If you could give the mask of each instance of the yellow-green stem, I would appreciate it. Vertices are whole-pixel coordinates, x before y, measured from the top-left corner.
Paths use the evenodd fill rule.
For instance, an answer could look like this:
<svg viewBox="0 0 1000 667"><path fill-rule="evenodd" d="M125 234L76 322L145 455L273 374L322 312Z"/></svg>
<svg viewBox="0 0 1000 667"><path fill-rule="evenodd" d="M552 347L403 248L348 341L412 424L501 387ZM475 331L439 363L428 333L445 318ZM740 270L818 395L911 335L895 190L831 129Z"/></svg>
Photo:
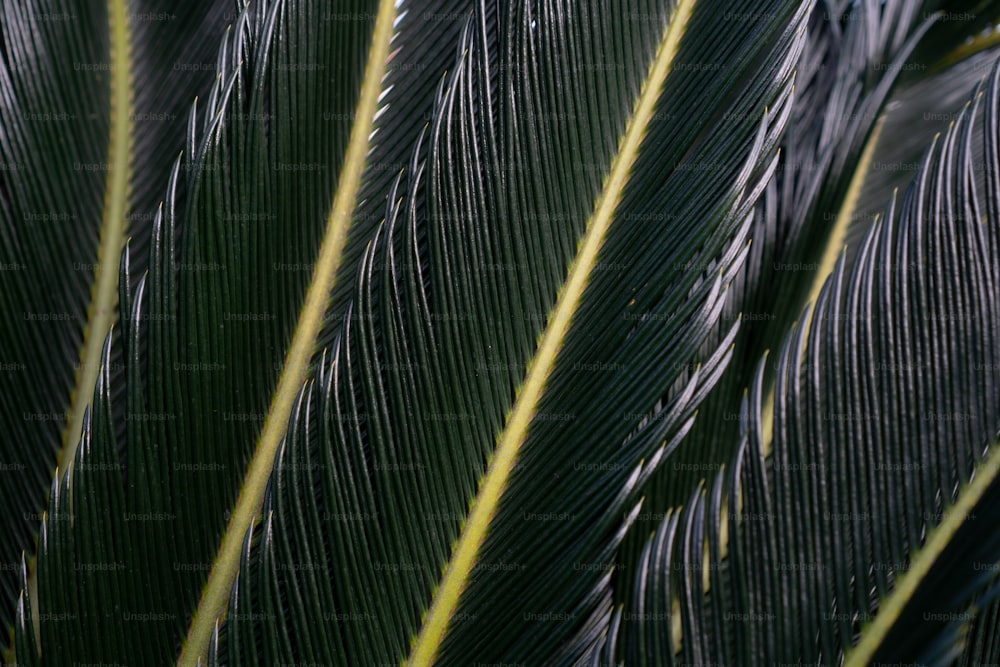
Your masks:
<svg viewBox="0 0 1000 667"><path fill-rule="evenodd" d="M204 659L216 622L223 618L231 589L239 569L240 554L245 536L259 513L278 447L286 431L296 397L307 378L309 366L323 322L355 207L370 144L370 139L389 52L396 12L394 0L381 0L375 23L374 32L348 146L324 236L296 329L250 465L183 645L177 664L186 667Z"/></svg>
<svg viewBox="0 0 1000 667"><path fill-rule="evenodd" d="M557 301L503 431L454 549L418 635L413 641L408 665L422 667L431 664L445 635L474 566L499 501L523 444L548 378L594 267L647 128L654 115L655 106L678 49L696 0L680 0L662 39L605 182Z"/></svg>
<svg viewBox="0 0 1000 667"><path fill-rule="evenodd" d="M899 577L890 595L880 602L877 614L870 624L862 628L860 642L845 656L844 667L862 667L870 664L876 652L938 558L948 546L965 519L973 514L973 509L995 480L1000 469L1000 445L994 443L986 457L976 468L972 482L963 487L956 502L945 512L942 522L931 531L925 543L912 557L909 569Z"/></svg>

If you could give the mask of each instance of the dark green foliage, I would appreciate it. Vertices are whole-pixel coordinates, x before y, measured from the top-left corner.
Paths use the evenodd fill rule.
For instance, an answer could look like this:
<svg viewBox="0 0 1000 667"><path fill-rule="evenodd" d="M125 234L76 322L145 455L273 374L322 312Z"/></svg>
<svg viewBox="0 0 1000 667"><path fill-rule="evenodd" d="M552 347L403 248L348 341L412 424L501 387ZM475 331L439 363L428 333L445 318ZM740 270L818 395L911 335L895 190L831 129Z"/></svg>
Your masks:
<svg viewBox="0 0 1000 667"><path fill-rule="evenodd" d="M975 495L976 480L992 480L1000 422L1000 90L989 31L998 3L853 0L626 0L255 0L250 3L10 2L0 5L0 264L5 312L0 334L0 622L12 629L9 657L24 665L172 664L200 627L215 631L194 650L212 665L397 665L431 645L438 664L837 664L867 638L875 638L874 661L980 665L999 660L1000 482ZM121 254L116 325L110 332L89 328L106 195L109 134L125 126L131 134L127 246ZM71 466L56 467L73 391L94 394ZM437 639L428 621L476 528L484 529ZM344 231L324 301L311 310L306 298L327 240ZM111 64L131 66L133 116L124 124L111 113ZM928 558L937 526L946 539L897 615L886 616L914 564ZM77 386L84 336L105 340L96 387ZM289 375L293 336L315 314L307 374ZM841 212L852 216L837 266L820 266ZM130 52L115 53L109 11L127 7ZM378 60L378 17L395 11L388 59ZM264 423L279 414L276 457L263 456ZM230 602L221 615L205 609L218 580ZM225 537L243 541L238 567L224 564ZM327 224L340 197L346 201L348 227ZM245 493L267 490L240 525ZM913 161L920 170L882 170L873 165ZM977 516L961 522L949 513L965 502ZM803 312L812 285L826 278L815 305ZM381 91L373 111L365 111L366 85ZM275 405L294 398L290 418Z"/></svg>

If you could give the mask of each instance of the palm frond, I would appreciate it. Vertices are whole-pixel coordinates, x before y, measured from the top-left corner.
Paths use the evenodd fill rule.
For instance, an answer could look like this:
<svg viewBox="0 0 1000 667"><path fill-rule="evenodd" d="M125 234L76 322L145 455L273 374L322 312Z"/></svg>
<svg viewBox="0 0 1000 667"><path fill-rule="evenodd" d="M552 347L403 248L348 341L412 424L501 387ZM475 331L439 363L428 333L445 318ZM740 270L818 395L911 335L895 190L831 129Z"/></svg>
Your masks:
<svg viewBox="0 0 1000 667"><path fill-rule="evenodd" d="M756 359L779 341L806 301L814 276L821 274L824 247L837 252L841 248L839 216L857 169L863 168L865 143L875 128L890 90L935 19L923 0L895 0L884 2L816 2L809 20L807 43L796 66L796 98L775 176L755 212L748 259L733 281L724 313L724 321L742 320L734 352L735 363L727 370L707 400L690 435L647 489L649 515L656 516L684 501L709 469L715 469L730 458L739 432L734 406L752 377ZM628 547L635 557L641 548L642 537Z"/></svg>
<svg viewBox="0 0 1000 667"><path fill-rule="evenodd" d="M882 211L886 198L895 190L904 190L919 168L926 147L938 133L944 133L958 117L958 112L970 92L992 67L1000 52L999 48L991 48L974 54L942 70L904 81L888 103L875 150L877 157L868 168L845 238L849 271L864 237L875 219ZM973 128L975 143L982 143L982 125Z"/></svg>
<svg viewBox="0 0 1000 667"><path fill-rule="evenodd" d="M846 652L848 664L951 664L965 627L979 595L991 592L1000 552L998 501L1000 358L996 323L1000 317L1000 232L998 140L1000 68L996 68L944 137L933 144L899 207L893 201L868 235L849 276L842 261L825 285L814 309L785 340L778 362L771 444L763 432L763 364L742 410L743 437L733 461L679 511L670 513L646 544L641 569L623 573L621 584L635 587L635 606L623 610L617 656L634 665L718 662L725 664L837 664ZM982 124L985 142L973 142L977 119Z"/></svg>
<svg viewBox="0 0 1000 667"><path fill-rule="evenodd" d="M683 2L655 10L639 3L591 3L513 4L498 16L482 2L462 38L458 65L440 91L432 125L389 195L384 222L366 253L341 332L299 402L283 443L258 532L244 540L243 562L224 627L212 644L212 662L235 664L280 659L334 664L465 663L470 655L487 664L515 654L523 663L561 662L606 632L611 592L608 573L635 490L689 428L693 411L727 361L730 340L701 357L703 337L718 326L726 285L743 260L753 206L774 169L776 144L790 109L792 67L802 46L809 3L765 2L747 8L747 21L725 20L722 5ZM612 62L600 55L613 43L618 51ZM657 403L677 383L680 387L664 406Z"/></svg>
<svg viewBox="0 0 1000 667"><path fill-rule="evenodd" d="M831 254L873 159L889 159L875 138L905 119L881 116L897 76L944 44L947 51L996 12L976 0L950 5L983 12L967 25L934 27L935 0L751 0L736 11L726 0L348 0L261 0L229 10L216 3L137 14L143 2L108 0L105 7L74 5L89 34L8 2L0 35L0 154L21 168L0 174L0 245L19 269L3 296L9 309L49 307L76 317L6 323L0 337L22 364L0 410L0 454L18 463L38 441L43 451L13 491L0 484L0 507L26 508L0 543L12 561L0 574L18 586L12 658L19 664L468 664L629 664L975 660L993 655L998 601L998 502L1000 362L1000 67L927 155L915 183L835 268L814 307L785 338L811 285L779 267ZM85 225L63 225L56 246L20 217L40 206L91 216ZM42 125L23 112L72 101L88 114ZM24 424L18 409L62 411L59 424ZM65 169L68 155L103 162L104 170ZM65 262L90 261L90 274L65 280ZM66 58L86 58L108 66L65 71ZM756 360L781 335L777 366ZM726 419L752 377L739 419ZM905 75L901 98L925 84ZM28 58L42 63L27 77L16 65ZM36 576L31 563L33 529L39 529ZM155 124L164 109L188 122ZM896 179L867 184L872 198Z"/></svg>
<svg viewBox="0 0 1000 667"><path fill-rule="evenodd" d="M0 263L4 288L0 296L6 316L0 326L0 369L5 383L0 410L0 597L0 627L10 628L19 587L18 564L23 550L32 553L56 463L71 461L85 407L92 394L100 362L101 346L116 309L118 258L126 235L139 247L148 240L153 210L176 154L163 151L163 145L180 146L186 110L195 96L207 91L216 73L201 64L212 64L229 1L197 2L180 8L161 0L136 0L127 3L53 0L44 2L5 2L0 5ZM134 87L133 80L155 74L169 86ZM177 94L180 83L189 96ZM120 357L110 363L121 369Z"/></svg>
<svg viewBox="0 0 1000 667"><path fill-rule="evenodd" d="M103 368L76 466L54 484L39 551L38 626L30 623L32 601L22 596L16 638L18 660L34 665L40 655L25 648L40 644L42 660L52 665L74 660L160 663L175 657L186 633L192 646L209 635L217 615L212 592L225 603L237 562L226 561L226 535L240 540L257 511L274 456L273 450L287 422L287 412L308 371L313 347L339 330L339 319L324 323L323 311L335 286L354 283L355 261L380 218L399 157L412 151L466 17L454 2L424 3L421 14L385 1L332 8L323 3L260 2L244 11L207 68L217 75L215 87L189 113L183 157L175 161L165 200L155 218L148 254L138 242L123 253L120 286L121 335L107 339ZM432 21L441 39L434 54L418 35ZM125 360L116 373L115 354Z"/></svg>
<svg viewBox="0 0 1000 667"><path fill-rule="evenodd" d="M41 659L52 665L77 661L157 664L175 660L211 566L225 571L225 557L215 558L228 521L242 534L254 508L254 487L243 483L246 474L266 480L274 450L254 457L269 415L279 414L295 398L322 324L322 311L336 272L363 176L361 167L374 145L370 130L377 111L395 11L392 3L353 2L334 11L324 3L255 2L223 42L211 64L217 82L189 113L183 158L165 148L174 163L164 203L154 218L147 275L135 275L146 262L126 252L121 280L121 337L107 339L103 372L73 470L55 480L38 554L38 628ZM120 377L110 374L110 360L117 351L125 365ZM31 625L19 623L18 647ZM36 663L38 655L18 655L19 662ZM288 417L273 416L272 431Z"/></svg>

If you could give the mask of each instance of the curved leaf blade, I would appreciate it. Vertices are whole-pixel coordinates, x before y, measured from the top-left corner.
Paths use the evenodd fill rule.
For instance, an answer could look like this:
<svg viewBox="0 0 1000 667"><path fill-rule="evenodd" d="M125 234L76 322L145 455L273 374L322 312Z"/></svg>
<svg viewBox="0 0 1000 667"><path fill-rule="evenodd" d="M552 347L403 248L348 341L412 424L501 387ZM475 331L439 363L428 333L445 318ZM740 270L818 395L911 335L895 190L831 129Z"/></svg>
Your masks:
<svg viewBox="0 0 1000 667"><path fill-rule="evenodd" d="M84 410L92 395L100 363L104 338L116 313L118 258L126 233L142 244L148 239L154 203L147 184L156 180L156 201L175 156L149 150L149 143L182 137L181 109L211 84L211 71L178 71L181 65L215 52L205 48L205 34L214 32L230 3L221 0L173 10L160 0L132 0L128 2L5 2L0 9L0 253L4 274L4 304L10 314L0 329L6 384L0 415L0 426L7 435L0 441L4 483L0 485L0 602L0 625L9 626L17 596L17 564L23 551L32 551L56 463L71 463ZM160 79L184 85L183 93L164 98L151 93ZM135 90L136 79L151 83Z"/></svg>
<svg viewBox="0 0 1000 667"><path fill-rule="evenodd" d="M125 663L136 655L153 664L175 659L238 494L279 377L291 377L283 360L302 312L310 275L288 268L314 265L330 212L336 178L345 160L375 21L374 8L360 1L341 14L320 3L277 3L260 2L245 10L217 53L215 88L189 116L186 151L175 163L165 200L154 222L146 276L130 273L147 262L128 253L123 257L121 336L108 338L101 382L73 472L57 479L39 555L39 641L44 661L85 660ZM319 332L330 283L339 263L328 260L312 298L309 332L297 345L298 359L307 358ZM362 172L356 163L343 176L355 189L337 204L337 223L349 222ZM383 53L367 97L376 100L385 58ZM308 367L298 362L299 380L285 381L293 398ZM125 360L119 376L106 375L115 353ZM365 143L351 152L364 158L372 146L371 137L358 130ZM343 224L334 225L334 251L344 244ZM314 114L317 100L327 113ZM378 111L370 104L368 123ZM243 517L255 511L247 502Z"/></svg>
<svg viewBox="0 0 1000 667"><path fill-rule="evenodd" d="M624 25L634 8L622 10L608 26L594 4L574 3L535 15L527 3L498 8L483 2L463 39L459 67L441 91L434 123L388 200L386 222L363 259L353 302L321 374L306 390L280 455L254 555L245 560L212 661L232 662L285 659L336 663L426 661L411 651L477 489L523 383L595 207L660 42L668 35L669 11ZM591 632L606 624L607 573L572 570L573 562L610 562L622 535L617 518L635 487L690 426L690 414L727 360L728 340L691 371L704 332L717 325L724 287L743 258L750 211L773 169L775 147L789 109L792 64L801 46L809 3L761 3L753 30L729 24L715 41L682 43L610 225L554 364L483 541L453 612L441 615L448 632L427 646L442 664L512 655L533 663L579 652ZM624 76L596 60L596 48L577 39L593 30L605 36L631 31L635 53L622 58ZM569 394L575 367L597 353L614 369L586 395ZM522 613L540 604L575 612L572 621L554 629ZM722 25L715 7L697 4L690 20L702 30ZM576 515L580 521L525 521L520 514L528 506L536 515ZM596 475L595 493L568 499L566 490ZM537 544L562 544L568 551L547 563ZM682 64L724 61L725 76ZM679 387L668 406L656 403L677 379ZM614 133L598 129L589 113L598 111ZM598 339L591 335L595 321L611 323ZM550 55L559 67L534 69ZM735 151L741 158L707 170ZM704 108L704 116L683 115L679 110ZM728 132L713 129L724 116ZM278 610L288 600L290 617ZM574 470L573 457L588 464Z"/></svg>
<svg viewBox="0 0 1000 667"><path fill-rule="evenodd" d="M343 251L356 205L366 158L370 147L370 138L396 14L395 0L381 0L377 7L377 14L355 116L336 191L312 275L271 403L242 487L226 529L179 658L179 664L193 664L204 657L216 622L224 611L238 568L244 537L260 511L267 482L271 474L278 446L285 433L296 396L307 377L310 363L322 326L334 279L340 269Z"/></svg>
<svg viewBox="0 0 1000 667"><path fill-rule="evenodd" d="M641 665L693 660L838 663L846 652L849 664L921 660L947 665L960 638L959 627L939 620L962 617L981 595L993 596L993 560L997 559L996 468L1000 377L997 339L1000 230L997 144L1000 68L988 80L985 111L977 115L980 91L943 138L932 146L899 208L893 203L868 235L849 277L843 259L823 289L813 311L785 341L779 362L774 405L774 439L768 463L762 429L763 365L742 411L744 439L729 468L717 476L714 494L696 493L681 517L664 521L644 552L645 567L632 578L638 604L625 614L622 654ZM681 622L672 645L656 644L654 637ZM664 547L694 531L705 531L684 549ZM974 150L976 119L981 117L985 150ZM982 517L989 530L964 522L971 513ZM974 562L991 565L969 577Z"/></svg>

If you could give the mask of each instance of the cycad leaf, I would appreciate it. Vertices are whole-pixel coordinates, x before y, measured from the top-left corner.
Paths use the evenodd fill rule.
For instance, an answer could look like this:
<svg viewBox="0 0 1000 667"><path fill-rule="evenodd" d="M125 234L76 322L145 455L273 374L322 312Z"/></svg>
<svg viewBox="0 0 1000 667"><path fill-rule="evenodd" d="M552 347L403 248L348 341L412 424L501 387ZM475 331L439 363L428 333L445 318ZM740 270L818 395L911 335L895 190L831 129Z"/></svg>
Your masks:
<svg viewBox="0 0 1000 667"><path fill-rule="evenodd" d="M92 395L103 341L114 313L118 259L126 235L141 247L148 238L154 207L175 156L164 145L180 146L187 106L211 86L218 36L231 5L228 0L184 4L181 8L163 0L93 1L54 0L42 2L3 2L0 6L0 268L3 278L2 305L6 314L0 327L0 363L4 387L0 413L0 604L0 627L10 628L19 585L19 562L22 551L32 552L57 460L70 461L79 433L83 410Z"/></svg>
<svg viewBox="0 0 1000 667"><path fill-rule="evenodd" d="M964 649L961 656L954 664L960 667L973 667L996 663L1000 658L1000 599L994 596L992 600L987 599L983 605L977 600L974 617L970 619L971 613L956 619L961 627L957 629L956 634L961 634L964 640ZM1000 568L995 563L981 561L973 564L976 569L992 572Z"/></svg>
<svg viewBox="0 0 1000 667"><path fill-rule="evenodd" d="M776 174L755 212L748 258L741 271L737 273L727 299L723 320L741 319L741 333L736 342L733 362L705 403L691 434L646 490L649 516L661 516L666 509L684 502L703 476L731 457L739 430L733 406L750 380L757 359L766 350L776 345L798 316L819 266L823 248L829 243L840 248L835 225L853 176L863 158L862 150L879 117L889 91L934 19L921 0L892 0L888 2L837 0L816 3L809 20L808 39L796 67L797 92ZM638 555L643 536L628 549Z"/></svg>
<svg viewBox="0 0 1000 667"><path fill-rule="evenodd" d="M453 2L426 4L427 14L400 18L393 1L330 6L321 2L260 2L242 14L210 64L217 77L215 88L190 113L184 155L174 165L164 204L156 215L146 275L137 275L146 262L137 246L123 254L120 286L121 336L109 337L93 408L72 473L54 484L39 555L40 660L55 665L76 661L158 664L175 659L190 624L183 662L203 650L238 565L240 543L259 506L278 443L324 327L323 314L335 281L354 282L352 269L343 263L379 222L371 213L394 160L418 140L409 111L431 108L436 87L394 74L418 57L423 68L443 67L447 55L422 56L413 39L417 26L434 22L444 45L457 43ZM22 597L16 641L19 661L37 663L28 615L31 600ZM114 355L124 358L124 370L116 376Z"/></svg>
<svg viewBox="0 0 1000 667"><path fill-rule="evenodd" d="M757 197L772 173L777 140L790 108L791 68L801 48L809 3L759 2L747 7L746 21L725 20L724 4L684 1L656 8L652 3L480 3L462 40L458 64L441 91L431 128L389 196L385 222L366 252L342 331L297 405L271 486L255 550L249 537L225 628L213 642L214 661L236 664L295 660L329 664L438 663L568 661L607 630L610 595L608 572L634 490L688 428L694 409L725 364L730 341L700 356L702 338L717 327L726 285L746 253L745 237Z"/></svg>
<svg viewBox="0 0 1000 667"><path fill-rule="evenodd" d="M118 439L111 395L125 383L112 381L107 371L97 392L93 416L73 476L58 480L39 554L40 644L44 661L59 665L71 660L161 663L174 658L260 430L300 308L310 273L287 268L315 262L355 110L374 14L368 4L345 8L349 20L329 20L322 6L278 3L259 6L209 63L219 76L198 120L191 114L185 158L176 164L165 207L157 216L147 279L139 281L134 295L128 293L129 275L123 276L123 351L127 388L124 438ZM177 149L160 148L175 160ZM72 511L73 523L59 519Z"/></svg>
<svg viewBox="0 0 1000 667"><path fill-rule="evenodd" d="M846 651L849 664L948 664L960 635L950 620L961 618L992 579L1000 553L1000 533L996 532L1000 422L1000 348L998 344L1000 253L998 69L993 70L986 90L962 111L948 134L934 144L899 208L892 204L867 236L851 275L847 275L842 261L824 287L813 312L785 342L778 363L772 453L766 461L762 421L762 370L743 408L744 439L734 460L716 479L710 494L698 491L681 513L671 514L647 544L642 569L625 579L635 586L636 606L625 612L618 644L630 664L672 664L682 662L838 664ZM985 138L981 152L973 141L978 108ZM977 515L976 526L965 525L963 517ZM976 563L989 566L969 573Z"/></svg>
<svg viewBox="0 0 1000 667"><path fill-rule="evenodd" d="M847 249L849 270L865 235L876 217L881 213L886 199L895 189L904 190L919 168L926 147L936 134L945 132L958 116L957 111L968 97L968 93L992 67L1000 51L993 48L972 55L939 71L920 72L924 75L903 83L887 104L884 119L875 149L875 155L865 177L845 238ZM974 142L982 142L981 126L975 126Z"/></svg>
<svg viewBox="0 0 1000 667"><path fill-rule="evenodd" d="M331 293L330 306L326 314L327 322L318 348L330 346L341 324L343 313L349 304L358 265L374 230L383 220L388 193L399 173L407 166L422 129L428 126L441 79L455 61L455 50L469 14L469 0L425 0L410 7L408 3L402 3L382 86L383 91L379 98L380 110L373 127L373 148L366 163L366 171L337 277Z"/></svg>

